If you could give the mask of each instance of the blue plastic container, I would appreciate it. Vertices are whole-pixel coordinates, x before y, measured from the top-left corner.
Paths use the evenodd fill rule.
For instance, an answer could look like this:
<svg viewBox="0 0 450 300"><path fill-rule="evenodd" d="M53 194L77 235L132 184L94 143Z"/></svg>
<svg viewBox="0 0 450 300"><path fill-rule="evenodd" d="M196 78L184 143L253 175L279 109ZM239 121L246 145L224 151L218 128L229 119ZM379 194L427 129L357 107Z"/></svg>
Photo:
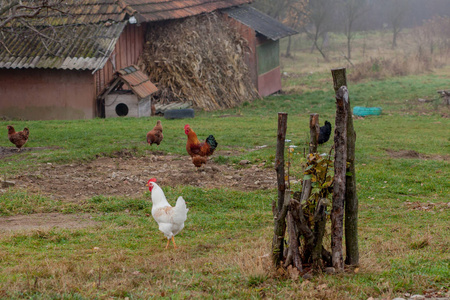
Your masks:
<svg viewBox="0 0 450 300"><path fill-rule="evenodd" d="M365 107L355 106L353 109L353 115L359 116L363 116L376 115L380 115L382 111L382 108L378 107Z"/></svg>

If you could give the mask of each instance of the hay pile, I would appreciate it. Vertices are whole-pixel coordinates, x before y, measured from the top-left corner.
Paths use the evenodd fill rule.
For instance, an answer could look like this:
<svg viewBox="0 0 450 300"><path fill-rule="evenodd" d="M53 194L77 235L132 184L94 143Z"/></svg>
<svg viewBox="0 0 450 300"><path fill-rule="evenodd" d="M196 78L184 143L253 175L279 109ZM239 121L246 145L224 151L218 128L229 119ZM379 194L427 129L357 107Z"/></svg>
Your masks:
<svg viewBox="0 0 450 300"><path fill-rule="evenodd" d="M244 52L248 48L244 39L223 20L215 14L209 14L185 19L154 23L149 28L146 38L146 45L141 59L142 69L146 71L152 81L158 85L159 91L154 97L156 101L163 104L174 101L191 101L194 106L206 110L213 110L233 107L245 101L250 101L259 96L251 80L247 66L244 61Z"/></svg>

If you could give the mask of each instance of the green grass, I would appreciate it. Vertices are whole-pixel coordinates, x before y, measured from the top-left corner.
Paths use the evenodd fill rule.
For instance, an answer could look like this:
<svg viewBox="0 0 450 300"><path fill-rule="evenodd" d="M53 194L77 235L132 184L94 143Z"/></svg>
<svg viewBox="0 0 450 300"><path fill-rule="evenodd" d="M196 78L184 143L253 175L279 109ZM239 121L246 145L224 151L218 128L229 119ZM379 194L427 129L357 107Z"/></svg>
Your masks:
<svg viewBox="0 0 450 300"><path fill-rule="evenodd" d="M360 205L359 228L361 263L358 273L319 276L309 281L274 274L266 255L270 252L273 226L272 201L276 199L276 191L240 192L220 187L208 190L189 186L163 187L168 200L183 194L190 209L185 229L177 236L178 250L163 250L165 242L154 221L145 216L151 212L148 191L136 198L95 196L79 203L70 203L51 199L24 189L11 188L0 194L0 215L7 216L53 212L69 214L89 214L95 223L92 227L77 229L28 230L0 233L0 299L104 299L193 298L220 299L291 298L318 299L366 299L370 297L391 298L407 293L420 294L428 290L448 292L450 275L449 184L450 173L449 162L450 145L448 109L435 102L418 104L416 98L437 98L436 90L445 88L448 84L448 74L428 74L349 84L352 105L383 107L382 116L353 120L357 135L356 154L357 188ZM201 137L213 133L219 143L219 150L231 151L231 155L215 155L213 160L221 164L236 163L245 158L254 163L265 161L270 168L275 159L277 112L289 112L287 138L300 147L293 157L292 175L301 177L301 153L308 143L309 113L319 113L321 122L327 119L334 125L335 106L332 89L331 76L328 72L292 80L291 85L309 84L309 91L299 94L271 96L230 110L208 113L198 111L194 120L163 120L165 141L156 149L164 153L186 155L183 125L188 122ZM145 141L145 133L153 127L158 117L136 119L132 118L62 121L0 121L0 129L11 123L18 129L28 126L31 132L27 147L44 147L48 148L7 157L0 161L0 176L13 177L29 169L38 169L49 163L85 162L101 156L116 156L125 150L136 156L149 155L149 148ZM405 150L418 152L421 158L404 158L391 155ZM410 203L436 203L430 210L414 210ZM0 136L0 146L10 146L6 133ZM320 152L328 152L331 142L319 147ZM258 151L248 151L262 145L268 146ZM240 117L218 117L227 114Z"/></svg>

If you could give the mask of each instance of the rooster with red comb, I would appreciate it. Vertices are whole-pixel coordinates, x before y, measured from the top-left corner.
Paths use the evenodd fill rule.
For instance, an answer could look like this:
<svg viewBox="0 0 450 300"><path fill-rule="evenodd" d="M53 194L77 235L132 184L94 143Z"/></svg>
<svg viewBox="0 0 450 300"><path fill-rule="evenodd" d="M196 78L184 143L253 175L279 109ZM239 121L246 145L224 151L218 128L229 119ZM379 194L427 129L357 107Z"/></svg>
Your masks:
<svg viewBox="0 0 450 300"><path fill-rule="evenodd" d="M189 155L191 156L193 164L198 168L207 162L207 157L212 155L217 147L219 145L213 135L209 135L203 143L199 141L196 134L188 123L184 127L185 133L187 137L186 149Z"/></svg>

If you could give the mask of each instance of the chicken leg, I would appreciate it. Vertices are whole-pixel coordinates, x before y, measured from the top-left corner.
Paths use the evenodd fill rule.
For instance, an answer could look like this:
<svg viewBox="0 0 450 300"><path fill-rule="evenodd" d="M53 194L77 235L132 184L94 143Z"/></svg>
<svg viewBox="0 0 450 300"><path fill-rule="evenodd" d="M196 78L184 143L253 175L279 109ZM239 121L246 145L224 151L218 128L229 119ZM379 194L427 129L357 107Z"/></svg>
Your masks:
<svg viewBox="0 0 450 300"><path fill-rule="evenodd" d="M174 236L171 237L173 238L171 238L173 242L175 250L176 248L177 250L177 248L176 244L174 240ZM170 243L170 239L169 238L166 246L165 249L168 249Z"/></svg>

